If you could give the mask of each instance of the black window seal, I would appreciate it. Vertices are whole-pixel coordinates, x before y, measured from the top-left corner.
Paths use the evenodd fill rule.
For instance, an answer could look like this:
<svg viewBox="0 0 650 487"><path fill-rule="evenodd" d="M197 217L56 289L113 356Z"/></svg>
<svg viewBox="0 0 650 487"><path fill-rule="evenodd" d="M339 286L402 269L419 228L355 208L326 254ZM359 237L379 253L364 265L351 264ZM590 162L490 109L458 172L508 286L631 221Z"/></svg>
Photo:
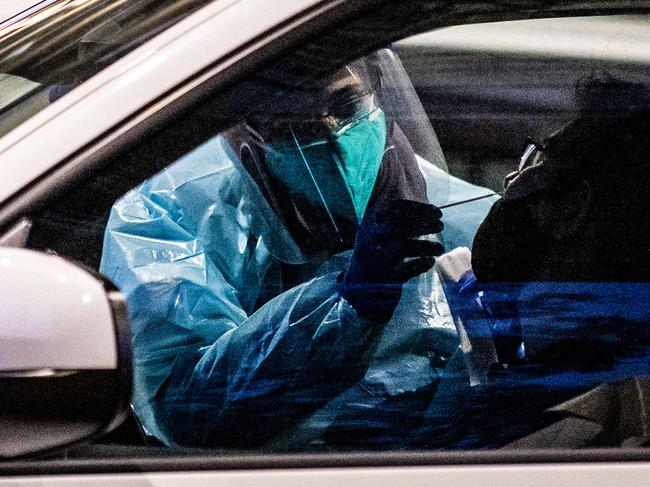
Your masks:
<svg viewBox="0 0 650 487"><path fill-rule="evenodd" d="M636 449L544 450L532 450L522 451L504 450L453 452L379 452L262 454L257 453L239 454L222 450L205 450L157 447L102 447L98 446L72 451L65 458L0 462L0 477L16 476L98 474L221 471L264 470L367 468L458 466L498 466L618 463L623 464L646 462L650 459L650 451Z"/></svg>

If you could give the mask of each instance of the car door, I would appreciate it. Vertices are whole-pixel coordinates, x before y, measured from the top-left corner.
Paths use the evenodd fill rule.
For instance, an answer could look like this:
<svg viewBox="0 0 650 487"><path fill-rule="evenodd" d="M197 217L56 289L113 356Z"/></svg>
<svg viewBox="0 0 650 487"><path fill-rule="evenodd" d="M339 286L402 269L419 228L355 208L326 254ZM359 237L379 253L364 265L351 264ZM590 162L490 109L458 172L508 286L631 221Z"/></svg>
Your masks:
<svg viewBox="0 0 650 487"><path fill-rule="evenodd" d="M24 237L15 241L99 268L109 210L122 195L193 153L262 101L259 81L282 69L306 78L335 69L344 63L406 36L454 24L573 15L626 12L649 13L650 6L641 1L624 9L615 2L606 4L519 2L454 3L426 2L294 2L289 5L245 0L212 2L107 67L6 134L0 142L0 221L5 232L20 230ZM122 485L170 485L185 482L200 485L222 481L237 485L277 484L288 485L377 482L381 484L434 485L447 482L462 485L548 485L614 484L645 485L648 470L643 431L640 444L625 449L611 443L600 447L595 441L569 449L560 431L554 431L548 444L503 445L501 449L426 447L368 449L368 445L350 443L343 448L314 443L314 450L278 448L279 442L260 448L161 446L152 439L143 446L125 440L76 448L51 457L2 461L0 469L4 485L57 484ZM493 131L492 118L471 112L475 99L493 91L502 96L512 95L510 84L498 82L478 88L481 66L465 68L471 72L457 94L453 83L437 93L426 82L439 79L439 66L453 55L444 51L442 61L413 39L397 46L413 79L425 80L415 86L428 109L448 93L454 102L472 90L469 103L461 108L470 120L448 115L458 105L448 101L449 112L428 111L435 130L439 124L449 131L441 139L442 150L459 157L449 161L451 176L445 177L449 188L473 187L470 199L501 191L493 172L505 175L519 156L514 150L520 134L499 133L492 139L480 133ZM614 53L612 64L642 81L645 61ZM613 394L623 402L635 392L642 431L645 391L642 380ZM466 169L494 157L490 147L499 146L502 136L510 149L486 171ZM517 86L525 99L538 88L534 74ZM565 104L544 100L551 106L549 119L567 116ZM644 371L625 371L615 379L643 378ZM487 418L484 428L497 439L502 432ZM582 411L575 415L593 427L593 418ZM352 423L352 437L364 434L362 426ZM475 227L464 238L470 246ZM605 400L607 415L617 415ZM514 400L526 401L526 390ZM551 123L540 132L553 132ZM640 325L648 320L641 310ZM493 108L490 100L478 102ZM481 49L472 54L481 59Z"/></svg>

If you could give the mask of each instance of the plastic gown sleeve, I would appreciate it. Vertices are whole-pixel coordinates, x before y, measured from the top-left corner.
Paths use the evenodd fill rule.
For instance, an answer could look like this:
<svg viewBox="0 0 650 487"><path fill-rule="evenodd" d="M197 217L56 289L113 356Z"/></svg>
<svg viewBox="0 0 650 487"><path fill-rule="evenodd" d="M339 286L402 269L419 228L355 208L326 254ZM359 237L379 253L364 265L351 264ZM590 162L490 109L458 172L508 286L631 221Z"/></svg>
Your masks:
<svg viewBox="0 0 650 487"><path fill-rule="evenodd" d="M375 328L361 323L352 307L335 294L336 274L330 274L313 280L283 293L255 313L239 327L226 334L209 347L187 358L187 366L176 367L159 402L160 409L164 414L168 434L186 444L239 447L259 445L328 401L363 376L364 360L358 359L368 348Z"/></svg>
<svg viewBox="0 0 650 487"><path fill-rule="evenodd" d="M168 444L248 446L263 441L308 408L317 407L337 391L340 384L355 375L347 360L359 356L370 340L371 328L360 323L353 309L335 293L335 273L311 281L282 294L253 313L254 305L268 283L269 270L276 265L262 238L255 237L250 227L250 203L242 193L239 174L226 154L222 138L214 138L115 202L106 229L101 271L125 293L132 326L134 357L134 408L146 430ZM343 376L338 367L347 368Z"/></svg>

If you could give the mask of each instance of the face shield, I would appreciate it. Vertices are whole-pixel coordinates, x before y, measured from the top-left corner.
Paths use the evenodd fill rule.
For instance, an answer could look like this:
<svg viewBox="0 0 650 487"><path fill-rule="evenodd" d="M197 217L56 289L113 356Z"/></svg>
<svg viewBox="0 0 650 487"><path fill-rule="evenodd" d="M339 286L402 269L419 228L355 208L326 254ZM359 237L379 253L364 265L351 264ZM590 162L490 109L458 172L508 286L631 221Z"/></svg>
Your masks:
<svg viewBox="0 0 650 487"><path fill-rule="evenodd" d="M416 190L418 184L425 188L420 165L428 165L440 174L438 187L428 193L436 195L434 204L441 205L447 200L448 182L445 162L439 143L405 71L394 53L389 50L383 50L345 66L323 79L306 81L276 97L226 136L255 207L251 213L275 258L290 263L304 263L319 254L332 254L352 247L356 228L368 207L379 201L383 204L398 198L427 200L426 189ZM409 183L414 177L402 177L399 185L384 181L397 173L417 176L421 182Z"/></svg>

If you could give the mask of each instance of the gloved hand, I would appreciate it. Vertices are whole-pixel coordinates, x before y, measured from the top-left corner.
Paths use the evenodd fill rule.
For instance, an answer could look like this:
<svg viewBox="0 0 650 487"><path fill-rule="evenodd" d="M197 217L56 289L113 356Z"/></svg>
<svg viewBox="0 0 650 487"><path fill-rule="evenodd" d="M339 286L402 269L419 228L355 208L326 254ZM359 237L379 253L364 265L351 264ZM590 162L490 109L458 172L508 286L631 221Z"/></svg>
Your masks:
<svg viewBox="0 0 650 487"><path fill-rule="evenodd" d="M368 208L357 231L352 259L347 270L339 276L338 287L339 294L351 304L360 316L383 324L389 321L400 299L403 284L410 279L430 269L435 263L435 256L441 255L445 249L440 243L417 239L421 236L440 232L444 227L440 219L442 214L438 208L430 204L406 200L393 200L390 206Z"/></svg>

